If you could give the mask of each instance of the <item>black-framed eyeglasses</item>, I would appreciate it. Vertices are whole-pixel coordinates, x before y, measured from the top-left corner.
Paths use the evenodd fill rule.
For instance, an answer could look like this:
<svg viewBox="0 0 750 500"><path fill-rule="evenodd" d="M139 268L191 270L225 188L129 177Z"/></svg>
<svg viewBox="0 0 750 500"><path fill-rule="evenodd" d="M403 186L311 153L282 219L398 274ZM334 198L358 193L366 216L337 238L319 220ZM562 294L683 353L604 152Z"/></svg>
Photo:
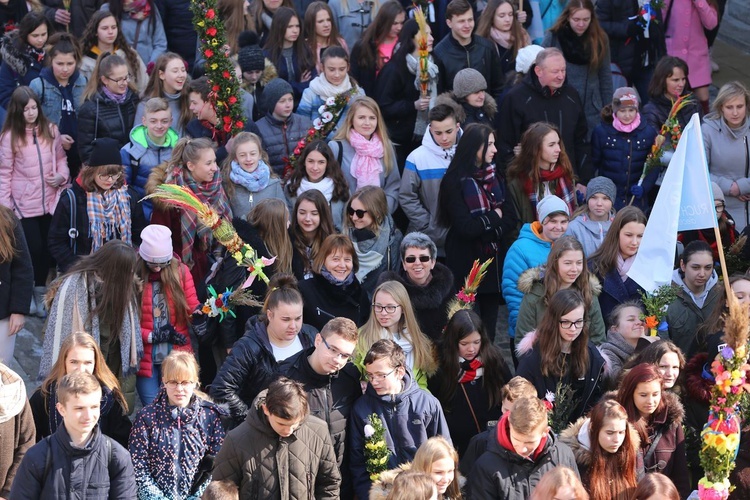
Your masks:
<svg viewBox="0 0 750 500"><path fill-rule="evenodd" d="M347 362L352 359L352 355L343 353L336 348L329 345L324 337L323 338L321 334L321 338L326 348L330 351L332 356L336 359L341 359Z"/></svg>
<svg viewBox="0 0 750 500"><path fill-rule="evenodd" d="M433 259L428 255L420 255L419 257L411 255L404 258L404 262L411 264L416 263L417 259L422 263L426 263L431 261Z"/></svg>
<svg viewBox="0 0 750 500"><path fill-rule="evenodd" d="M358 218L362 219L367 212L368 214L368 210L356 209L356 210L350 207L348 207L347 211L349 216L351 217L355 215L355 213Z"/></svg>
<svg viewBox="0 0 750 500"><path fill-rule="evenodd" d="M364 378L368 381L382 381L397 370L398 366L394 368L389 372L385 374L373 374L365 373Z"/></svg>
<svg viewBox="0 0 750 500"><path fill-rule="evenodd" d="M118 180L119 180L122 175L122 173L118 173L116 174L97 174L97 176L100 180L105 181L110 181L114 182Z"/></svg>
<svg viewBox="0 0 750 500"><path fill-rule="evenodd" d="M562 320L559 321L560 326L565 329L569 329L576 328L574 329L582 328L584 325L586 321L585 319L581 319L576 321Z"/></svg>
<svg viewBox="0 0 750 500"><path fill-rule="evenodd" d="M720 202L715 205L716 214L717 213L722 213L725 209L725 203L721 202Z"/></svg>
<svg viewBox="0 0 750 500"><path fill-rule="evenodd" d="M373 309L377 313L381 313L384 309L386 313L391 314L395 313L398 308L402 306L398 305L388 305L372 304Z"/></svg>
<svg viewBox="0 0 750 500"><path fill-rule="evenodd" d="M149 267L156 268L156 267L163 268L169 267L171 265L172 259L162 262L145 262Z"/></svg>
<svg viewBox="0 0 750 500"><path fill-rule="evenodd" d="M124 77L119 79L114 79L109 77L105 75L104 77L108 80L118 85L122 85L121 84L130 82L133 77L131 77L133 76L129 74Z"/></svg>

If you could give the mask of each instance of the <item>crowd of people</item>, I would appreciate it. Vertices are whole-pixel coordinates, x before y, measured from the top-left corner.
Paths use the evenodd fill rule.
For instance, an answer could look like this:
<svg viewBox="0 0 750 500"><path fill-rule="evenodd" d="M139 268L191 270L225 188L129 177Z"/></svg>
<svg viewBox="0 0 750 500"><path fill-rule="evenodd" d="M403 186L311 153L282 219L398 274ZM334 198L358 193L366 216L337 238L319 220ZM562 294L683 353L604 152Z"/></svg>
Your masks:
<svg viewBox="0 0 750 500"><path fill-rule="evenodd" d="M711 48L725 3L720 0L666 0L660 9L611 0L539 0L540 11L513 0L424 2L426 26L414 19L414 4L399 1L219 0L216 13L224 22L228 53L240 85L244 131L228 134L188 0L8 1L0 5L0 121L0 435L0 498L4 498L283 499L686 499L703 475L700 435L709 413L712 360L720 350L727 300L716 269L721 244L734 250L731 290L742 304L750 303L750 246L742 247L750 229L750 93L742 82L727 82L710 104ZM648 335L641 286L629 277L657 193L682 131L696 112L700 117L721 242L712 229L680 232L672 279L677 291L657 336ZM152 195L171 185L187 189L268 261L263 269L245 268L193 212ZM16 336L30 314L45 319L38 388L28 400L23 380L8 367ZM468 308L449 307L476 260L491 262ZM740 449L732 481L737 499L750 494L750 455ZM246 286L256 299L218 304ZM315 126L333 120L328 137L310 139ZM497 324L507 305L508 349ZM671 114L676 100L687 104ZM750 441L750 422L741 437Z"/></svg>

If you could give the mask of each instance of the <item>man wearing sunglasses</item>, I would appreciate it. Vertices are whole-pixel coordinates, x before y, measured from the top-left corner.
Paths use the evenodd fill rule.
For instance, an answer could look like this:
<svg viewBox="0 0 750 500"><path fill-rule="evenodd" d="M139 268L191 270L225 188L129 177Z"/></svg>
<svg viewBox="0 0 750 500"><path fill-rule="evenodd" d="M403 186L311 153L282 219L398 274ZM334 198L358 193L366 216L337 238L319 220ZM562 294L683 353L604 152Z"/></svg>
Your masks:
<svg viewBox="0 0 750 500"><path fill-rule="evenodd" d="M428 117L429 123L428 128L422 139L422 145L410 153L406 160L399 192L399 203L409 219L408 233L418 231L427 234L437 245L439 256L445 257L444 244L448 229L438 225L437 219L438 197L441 181L455 153L456 146L461 134L460 124L458 118L459 109L457 104L446 102L438 104L429 111Z"/></svg>
<svg viewBox="0 0 750 500"><path fill-rule="evenodd" d="M302 383L307 394L310 414L324 420L328 426L342 478L341 491L341 498L353 498L351 476L348 472L348 453L346 453L346 431L348 420L355 402L362 394L358 371L350 361L356 347L358 335L356 324L348 318L338 317L329 321L315 337L314 347L309 348L286 360L277 369L287 377Z"/></svg>

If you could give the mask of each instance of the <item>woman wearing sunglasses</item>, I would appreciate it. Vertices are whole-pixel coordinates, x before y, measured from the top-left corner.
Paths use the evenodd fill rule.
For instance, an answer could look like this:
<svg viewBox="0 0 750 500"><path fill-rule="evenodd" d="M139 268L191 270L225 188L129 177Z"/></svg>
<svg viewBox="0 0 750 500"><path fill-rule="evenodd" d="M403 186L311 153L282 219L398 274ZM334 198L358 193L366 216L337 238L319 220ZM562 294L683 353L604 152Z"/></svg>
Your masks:
<svg viewBox="0 0 750 500"><path fill-rule="evenodd" d="M57 263L60 272L65 272L82 257L95 252L109 240L121 240L130 245L140 245L140 234L146 223L137 193L125 184L119 142L110 138L101 138L96 141L90 157L71 186L62 193L55 209L48 236L48 245L50 253Z"/></svg>
<svg viewBox="0 0 750 500"><path fill-rule="evenodd" d="M390 339L400 346L406 356L406 365L415 380L423 390L427 388L427 377L432 376L437 368L433 345L429 338L424 335L420 329L406 288L397 281L386 281L376 288L373 299L370 317L366 324L360 330L354 362L364 375L365 371L364 360L366 354L375 342L382 339Z"/></svg>
<svg viewBox="0 0 750 500"><path fill-rule="evenodd" d="M589 329L584 298L578 290L571 288L560 290L552 296L536 330L528 333L517 346L519 364L515 374L525 378L535 386L540 397L554 404L554 420L553 431L557 433L588 412L599 400L603 392L607 363L598 349L589 339Z"/></svg>
<svg viewBox="0 0 750 500"><path fill-rule="evenodd" d="M192 353L188 328L191 314L199 304L190 270L173 252L170 229L165 226L153 224L146 227L141 234L142 242L139 248L136 270L143 284L143 290L141 298L141 332L144 348L144 355L141 359L136 382L138 393L144 406L148 405L158 396L162 378L162 363L172 350L180 350Z"/></svg>
<svg viewBox="0 0 750 500"><path fill-rule="evenodd" d="M401 232L397 229L389 212L385 193L381 188L373 186L366 186L356 191L347 204L343 230L352 240L358 257L359 268L355 275L371 299L380 274L388 270L396 270L398 266L398 252L402 237Z"/></svg>
<svg viewBox="0 0 750 500"><path fill-rule="evenodd" d="M419 232L411 232L404 237L400 246L401 261L402 269L398 271L384 271L379 278L379 284L388 281L397 281L405 287L411 300L418 323L423 333L433 340L438 340L441 336L444 328L448 321L447 312L448 303L453 296L453 275L448 267L436 261L437 253L437 246L426 234Z"/></svg>

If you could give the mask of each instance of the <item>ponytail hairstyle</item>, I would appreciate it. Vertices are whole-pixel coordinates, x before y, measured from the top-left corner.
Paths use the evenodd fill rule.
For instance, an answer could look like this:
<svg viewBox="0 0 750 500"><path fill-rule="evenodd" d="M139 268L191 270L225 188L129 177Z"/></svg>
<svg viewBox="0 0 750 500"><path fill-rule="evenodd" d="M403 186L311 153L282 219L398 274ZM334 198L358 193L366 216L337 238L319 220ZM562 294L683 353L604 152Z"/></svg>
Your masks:
<svg viewBox="0 0 750 500"><path fill-rule="evenodd" d="M315 65L314 58L308 46L305 42L302 27L301 19L293 8L283 6L278 8L276 12L273 16L273 20L264 49L268 51L272 63L276 64L283 59L282 52L287 28L292 19L296 18L300 24L300 35L297 40L293 43L292 49L297 59L300 74L296 75L297 81L303 72L315 70Z"/></svg>
<svg viewBox="0 0 750 500"><path fill-rule="evenodd" d="M57 132L57 127L50 123L44 114L41 101L34 91L27 86L19 86L12 93L7 109L7 114L0 135L4 136L9 133L11 140L11 148L14 154L27 144L26 131L27 124L24 115L24 108L32 101L36 104L38 112L37 120L35 124L37 136L46 141L46 145L40 143L40 147L48 147L52 152L55 135ZM10 182L10 179L3 179L3 182ZM11 161L6 158L5 161Z"/></svg>
<svg viewBox="0 0 750 500"><path fill-rule="evenodd" d="M96 54L93 50L98 44L98 30L100 23L106 19L111 18L115 19L118 33L113 45L113 51L121 50L125 53L125 57L131 76L129 87L132 85L133 92L137 88L141 77L139 56L137 52L130 47L123 33L120 21L112 12L104 10L96 10L91 16L80 39L82 50L85 55ZM92 73L90 82L95 80L99 85L98 78L94 79L94 74ZM108 75L108 71L102 70L100 75ZM99 63L103 58L104 54L99 54Z"/></svg>
<svg viewBox="0 0 750 500"><path fill-rule="evenodd" d="M325 140L316 139L308 143L299 156L285 188L286 194L291 198L296 197L301 183L307 176L305 163L308 156L315 150L319 153L326 159L326 167L325 176L331 179L334 185L331 202L342 201L348 201L349 197L349 186L342 172L341 167L328 144Z"/></svg>
<svg viewBox="0 0 750 500"><path fill-rule="evenodd" d="M45 62L47 66L52 66L52 61L57 55L72 54L75 60L77 70L80 66L82 56L81 49L73 34L65 32L57 32L48 38L48 47L46 51L46 55Z"/></svg>
<svg viewBox="0 0 750 500"><path fill-rule="evenodd" d="M199 160L203 150L209 149L214 150L213 145L209 138L198 138L194 139L187 137L183 137L177 141L172 151L171 157L166 164L166 171L168 175L175 175L185 169L188 162L196 163Z"/></svg>
<svg viewBox="0 0 750 500"><path fill-rule="evenodd" d="M581 252L583 263L581 273L573 284L572 287L580 292L584 300L586 310L590 308L592 302L595 298L590 282L590 274L587 267L585 252L581 243L574 236L566 235L561 237L553 243L552 248L548 256L543 279L543 283L545 290L544 300L547 304L556 292L561 289L561 280L559 274L559 260L565 252L574 251Z"/></svg>
<svg viewBox="0 0 750 500"><path fill-rule="evenodd" d="M121 66L128 66L128 63L123 58L116 54L102 53L98 58L86 87L85 88L82 97L82 102L91 99L98 92L102 84L101 77L107 77L112 74L114 68ZM128 87L133 93L137 92L133 79L128 82Z"/></svg>
<svg viewBox="0 0 750 500"><path fill-rule="evenodd" d="M165 52L158 57L148 81L142 97L144 100L155 97L164 98L165 94L164 84L160 74L166 72L167 67L173 60L178 60L185 66L185 60L175 52ZM189 74L180 93L178 100L180 115L178 123L178 127L183 131L192 117L192 112L190 111L189 94Z"/></svg>
<svg viewBox="0 0 750 500"><path fill-rule="evenodd" d="M587 312L585 302L580 292L571 288L560 290L553 295L543 316L537 328L534 343L540 351L542 375L546 377L562 377L566 375L567 369L560 355L562 351L562 339L560 333L560 318L579 307L583 308L584 323L581 332L571 345L571 351L567 361L570 365L571 373L577 378L584 377L588 371L590 362L588 349L589 329L588 321L585 320Z"/></svg>
<svg viewBox="0 0 750 500"><path fill-rule="evenodd" d="M613 398L602 400L594 406L589 415L590 420L589 435L591 446L591 465L589 471L589 490L592 499L630 500L631 496L637 485L636 470L636 461L638 450L635 430L628 421L628 414L624 407ZM621 420L625 422L625 436L623 442L615 453L611 453L599 446L599 434L607 420Z"/></svg>
<svg viewBox="0 0 750 500"><path fill-rule="evenodd" d="M289 215L286 203L280 199L275 198L263 199L252 208L247 217L248 222L257 229L259 234L270 254L276 256L274 271L280 273L292 273L292 259L293 251L287 227Z"/></svg>
<svg viewBox="0 0 750 500"><path fill-rule="evenodd" d="M268 286L261 313L261 320L267 326L268 324L267 311L276 309L280 303L288 304L292 305L303 304L303 298L298 288L297 281L293 275L285 273L276 273L270 280Z"/></svg>

